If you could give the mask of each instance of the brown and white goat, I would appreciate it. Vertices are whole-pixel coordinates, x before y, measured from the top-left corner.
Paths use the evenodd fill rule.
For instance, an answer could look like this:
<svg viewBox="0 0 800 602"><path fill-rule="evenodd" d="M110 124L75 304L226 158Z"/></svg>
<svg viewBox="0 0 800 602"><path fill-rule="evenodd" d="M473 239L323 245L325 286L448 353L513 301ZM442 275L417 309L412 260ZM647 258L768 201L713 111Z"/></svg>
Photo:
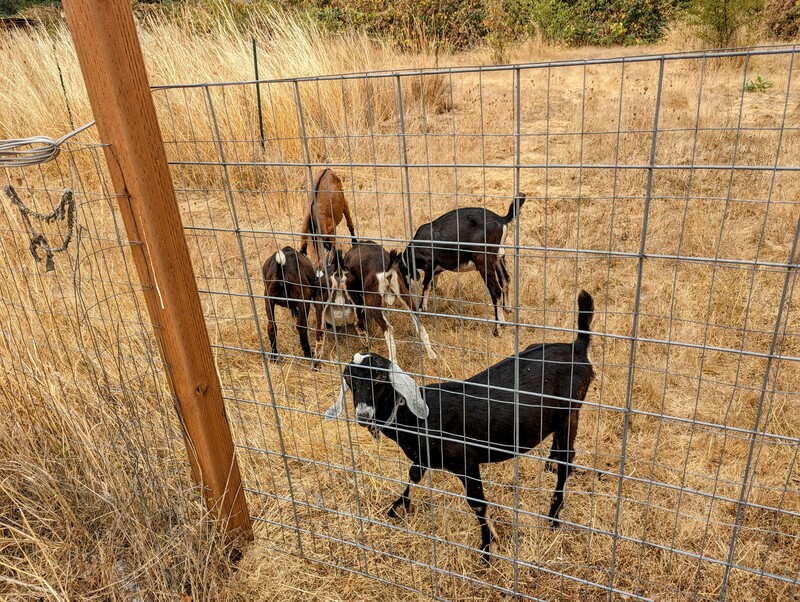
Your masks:
<svg viewBox="0 0 800 602"><path fill-rule="evenodd" d="M360 330L367 331L367 317L378 323L384 334L387 344L390 359L396 362L396 348L393 331L385 309L397 303L410 312L415 329L431 359L436 359L436 355L431 346L428 335L418 316L412 308L410 293L398 271L400 255L394 250L391 254L373 241L357 241L346 254L343 261L346 272L346 290L356 305L357 324Z"/></svg>
<svg viewBox="0 0 800 602"><path fill-rule="evenodd" d="M311 246L311 260L319 274L322 268L322 263L324 259L323 246L332 248L336 247L335 231L343 216L351 236L355 239L354 227L351 213L343 192L343 185L341 180L330 168L326 168L315 177L313 189L309 192L301 232L301 240L300 253L307 255L309 242Z"/></svg>
<svg viewBox="0 0 800 602"><path fill-rule="evenodd" d="M270 344L271 359L278 359L276 322L275 317L275 306L287 307L294 317L304 356L310 359L313 358L308 338L308 315L311 305L314 305L318 332L322 324L322 306L320 302L324 300L325 285L324 280L317 277L315 269L310 260L290 246L286 246L269 257L261 268L265 285L265 300L268 322L268 333Z"/></svg>

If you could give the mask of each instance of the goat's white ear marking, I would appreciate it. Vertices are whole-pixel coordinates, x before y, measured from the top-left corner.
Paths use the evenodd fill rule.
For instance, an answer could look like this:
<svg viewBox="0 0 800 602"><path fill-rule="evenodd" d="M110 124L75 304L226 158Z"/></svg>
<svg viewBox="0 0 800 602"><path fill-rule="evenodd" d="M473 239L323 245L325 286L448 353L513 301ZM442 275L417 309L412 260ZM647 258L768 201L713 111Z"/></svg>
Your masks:
<svg viewBox="0 0 800 602"><path fill-rule="evenodd" d="M323 270L317 270L316 272L316 276L317 278L321 278L325 275L324 274Z"/></svg>
<svg viewBox="0 0 800 602"><path fill-rule="evenodd" d="M325 420L329 420L337 418L341 416L346 392L348 388L345 379L341 379L342 386L336 402L335 404L328 409L325 414Z"/></svg>
<svg viewBox="0 0 800 602"><path fill-rule="evenodd" d="M392 291L392 283L391 279L392 273L390 270L385 272L381 272L376 275L378 282L378 291L387 306L393 306L395 299L395 297Z"/></svg>
<svg viewBox="0 0 800 602"><path fill-rule="evenodd" d="M287 261L286 257L283 251L282 250L278 250L275 255L276 262L280 265L285 265Z"/></svg>
<svg viewBox="0 0 800 602"><path fill-rule="evenodd" d="M400 396L405 399L406 403L413 414L422 419L426 419L429 413L429 409L420 393L419 388L414 379L402 370L397 363L392 362L392 369L390 373L390 382Z"/></svg>
<svg viewBox="0 0 800 602"><path fill-rule="evenodd" d="M361 364L368 356L368 354L364 355L360 354L361 353L357 353L353 355L352 363Z"/></svg>

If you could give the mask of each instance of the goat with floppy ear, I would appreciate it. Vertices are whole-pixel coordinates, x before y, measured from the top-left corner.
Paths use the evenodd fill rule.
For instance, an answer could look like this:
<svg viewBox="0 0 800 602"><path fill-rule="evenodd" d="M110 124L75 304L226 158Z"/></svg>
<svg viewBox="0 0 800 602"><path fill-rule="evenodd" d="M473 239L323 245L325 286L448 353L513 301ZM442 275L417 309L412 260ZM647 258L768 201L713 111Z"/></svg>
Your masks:
<svg viewBox="0 0 800 602"><path fill-rule="evenodd" d="M393 328L388 319L386 308L397 304L408 311L413 323L430 359L436 359L436 355L432 348L427 331L411 305L410 294L397 269L400 257L396 252L390 253L374 241L358 240L345 255L343 261L348 273L346 287L349 294L357 306L357 321L359 329L367 331L367 317L379 324L384 334L391 360L396 361L396 347L394 339Z"/></svg>
<svg viewBox="0 0 800 602"><path fill-rule="evenodd" d="M338 249L333 249L326 241L325 246L328 253L326 298L321 310L322 316L321 322L318 326L317 337L315 348L315 356L319 358L324 352L327 338L326 333L330 327L340 328L354 323L358 332L358 324L356 314L356 306L347 288L347 281L349 277L349 272L345 266L342 252ZM320 280L325 281L326 274L320 274Z"/></svg>
<svg viewBox="0 0 800 602"><path fill-rule="evenodd" d="M573 342L531 345L517 355L507 358L465 381L438 382L419 388L413 378L401 370L397 364L377 354L356 355L342 373L342 389L335 404L325 413L328 420L343 414L346 391L352 391L356 421L377 437L382 433L396 442L412 462L409 473L411 483L419 483L427 469L445 469L456 475L464 484L468 503L475 513L482 532L482 559L488 562L495 533L486 516L487 508L480 471L480 464L502 461L527 452L552 433L553 440L550 458L557 467L557 480L549 511L551 525L557 528L564 495L565 482L571 470L580 406L595 375L587 353L594 307L591 295L582 290L578 299L578 336ZM389 509L389 517L398 517L397 509L410 507L410 483Z"/></svg>

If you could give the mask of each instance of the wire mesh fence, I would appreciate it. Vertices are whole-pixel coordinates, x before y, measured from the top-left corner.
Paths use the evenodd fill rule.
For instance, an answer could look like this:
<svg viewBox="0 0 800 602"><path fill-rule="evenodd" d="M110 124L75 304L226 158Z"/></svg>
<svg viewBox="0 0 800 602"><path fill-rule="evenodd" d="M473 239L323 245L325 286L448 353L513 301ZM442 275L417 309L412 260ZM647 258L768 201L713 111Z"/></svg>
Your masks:
<svg viewBox="0 0 800 602"><path fill-rule="evenodd" d="M0 383L4 440L0 454L3 545L0 598L92 599L113 592L149 598L161 591L178 591L190 581L200 593L204 585L185 578L184 551L204 541L197 520L205 514L199 494L193 488L181 429L131 256L139 243L129 241L119 216L118 199L110 187L103 148L86 135L63 146L55 160L39 165L2 169L3 187L12 186L23 206L42 215L59 205L64 190L70 190L75 200L75 223L71 238L65 212L50 224L22 214L3 191L0 306ZM158 537L164 537L174 566L164 571L152 571L140 560L151 556ZM46 253L32 243L31 227L54 249L68 239L62 252L52 253L52 271L46 265ZM131 537L132 533L149 533L149 537Z"/></svg>
<svg viewBox="0 0 800 602"><path fill-rule="evenodd" d="M794 409L800 394L800 343L797 306L800 116L795 47L742 51L216 84L161 86L153 90L259 545L437 598L454 599L506 594L525 599L691 599L790 598L796 594L800 568L800 422ZM357 352L390 356L387 340L375 323L365 336L353 324L329 327L316 367L301 351L294 315L276 308L278 356L272 355L261 265L286 245L298 249L308 193L325 167L340 176L359 240L371 240L389 250L404 250L419 227L454 209L477 207L505 216L518 192L527 194L501 245L509 280L507 323L493 336L498 323L490 286L474 271L444 271L436 277L426 311L412 312L396 303L382 313L393 327L399 366L420 385L465 380L533 345L575 340L578 292L585 288L595 299L590 358L596 374L580 409L574 459L557 530L547 520L557 477L547 470L549 439L526 454L482 468L483 486L497 537L490 565L481 564L479 524L454 471L428 471L411 490L411 508L399 518L387 517L387 510L407 485L411 461L389 437L376 441L357 420L349 397L340 421L323 420L340 391L342 373ZM77 224L115 249L86 254L98 261L118 252L112 269L96 267L95 288L107 291L80 324L108 326L108 342L143 340L144 331L124 336L111 328L145 323L132 301L103 315L107 304L134 297L114 221L93 222L114 209L103 184L94 212L87 193ZM156 381L161 370L143 341L141 361L120 348L97 351L98 369L137 365L138 388L146 371ZM431 360L413 326L414 313L427 330L437 359ZM6 252L6 261L25 266L23 280L35 282L37 269ZM344 253L353 242L342 223L335 239ZM520 361L507 388L519 403ZM749 84L760 75L773 84L760 92ZM411 299L418 300L423 282L410 280ZM9 224L7 236L20 236L20 224ZM7 241L6 248L25 249L24 240Z"/></svg>

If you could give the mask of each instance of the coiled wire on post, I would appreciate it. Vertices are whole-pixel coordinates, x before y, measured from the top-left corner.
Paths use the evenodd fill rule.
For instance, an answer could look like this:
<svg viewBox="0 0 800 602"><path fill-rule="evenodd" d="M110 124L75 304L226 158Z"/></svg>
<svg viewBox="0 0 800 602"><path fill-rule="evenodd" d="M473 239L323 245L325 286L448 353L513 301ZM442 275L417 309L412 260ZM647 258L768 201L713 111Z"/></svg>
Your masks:
<svg viewBox="0 0 800 602"><path fill-rule="evenodd" d="M33 166L53 160L59 155L61 145L70 138L93 126L96 122L92 121L68 133L56 140L46 136L38 136L21 139L13 139L0 141L0 167L8 168Z"/></svg>
<svg viewBox="0 0 800 602"><path fill-rule="evenodd" d="M49 214L42 214L32 210L24 204L12 186L7 186L5 190L7 196L20 212L31 237L30 250L37 262L43 261L36 249L41 249L45 254L46 270L52 272L55 268L53 258L54 254L66 250L73 236L75 221L75 204L73 192L68 189L64 190L60 203ZM45 136L0 141L0 168L21 168L35 166L55 159L61 152L61 145L67 140L94 125L92 121L68 133L56 140ZM35 230L31 218L48 223L67 219L67 232L60 247L52 247L44 234Z"/></svg>

